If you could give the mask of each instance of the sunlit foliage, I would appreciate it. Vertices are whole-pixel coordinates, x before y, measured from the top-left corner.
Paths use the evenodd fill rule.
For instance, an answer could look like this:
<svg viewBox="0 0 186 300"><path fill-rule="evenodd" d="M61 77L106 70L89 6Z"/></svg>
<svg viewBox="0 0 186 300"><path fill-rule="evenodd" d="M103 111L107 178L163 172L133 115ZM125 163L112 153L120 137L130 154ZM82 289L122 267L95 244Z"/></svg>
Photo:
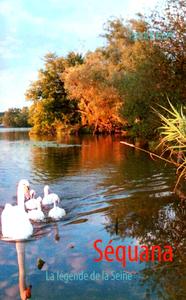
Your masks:
<svg viewBox="0 0 186 300"><path fill-rule="evenodd" d="M161 106L163 113L156 111L158 115L162 122L162 126L160 127L160 131L162 138L161 142L158 146L163 146L163 150L162 155L168 152L171 160L177 167L177 173L179 176L175 188L175 190L181 178L186 177L186 118L183 112L183 108L181 107L180 111L176 110L174 106L169 101L170 109L167 109Z"/></svg>
<svg viewBox="0 0 186 300"><path fill-rule="evenodd" d="M80 121L80 115L77 109L77 102L74 100L68 100L63 81L60 78L66 67L70 65L74 66L79 63L83 61L81 56L70 52L67 58L59 57L52 53L48 53L44 58L44 68L38 71L38 80L34 81L30 86L26 93L26 98L32 101L33 103L30 109L30 121L33 126L32 132L43 134L55 134L58 127L62 128L63 126L68 124L72 125Z"/></svg>
<svg viewBox="0 0 186 300"><path fill-rule="evenodd" d="M121 128L123 120L119 116L119 110L122 104L121 99L116 89L112 83L112 75L110 72L107 60L104 57L101 51L98 50L94 53L89 53L86 57L84 64L80 65L76 67L68 68L64 73L62 77L65 83L65 87L68 92L70 97L78 100L79 108L80 114L81 112L82 126L91 128L93 132L98 133L110 132L114 132L117 128Z"/></svg>

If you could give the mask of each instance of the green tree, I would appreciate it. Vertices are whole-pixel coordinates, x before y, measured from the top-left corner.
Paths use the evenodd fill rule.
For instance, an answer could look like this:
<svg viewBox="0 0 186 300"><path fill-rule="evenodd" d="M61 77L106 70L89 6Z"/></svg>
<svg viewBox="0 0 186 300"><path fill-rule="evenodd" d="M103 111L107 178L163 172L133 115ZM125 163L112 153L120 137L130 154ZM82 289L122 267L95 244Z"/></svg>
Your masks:
<svg viewBox="0 0 186 300"><path fill-rule="evenodd" d="M80 120L80 116L77 105L77 101L68 99L67 95L65 90L63 81L61 79L61 75L68 66L77 64L82 63L82 59L81 55L73 53L69 53L67 58L62 57L58 57L53 53L48 53L44 58L45 65L43 69L39 70L38 75L38 80L34 81L30 86L26 93L26 99L32 101L33 103L30 109L30 121L33 126L33 132L41 134L55 134L57 129L69 124L72 125L78 123Z"/></svg>
<svg viewBox="0 0 186 300"><path fill-rule="evenodd" d="M153 128L158 125L148 126L154 124L154 118L152 118L152 113L150 113L150 107L152 103L157 101L157 97L160 93L159 79L156 75L157 69L160 74L162 72L158 70L160 65L164 66L164 58L160 51L157 51L150 40L144 38L144 32L148 32L149 25L144 19L144 17L140 15L136 20L132 19L127 23L123 23L123 20L119 19L108 21L105 34L103 35L106 39L107 43L105 48L103 50L104 56L106 57L112 71L112 82L123 102L121 113L124 119L127 119L129 127L132 128L131 133L135 136L148 136L154 132ZM142 37L135 39L134 37L134 33L138 37Z"/></svg>
<svg viewBox="0 0 186 300"><path fill-rule="evenodd" d="M3 121L3 117L4 113L2 112L0 112L0 123L1 125Z"/></svg>
<svg viewBox="0 0 186 300"><path fill-rule="evenodd" d="M151 21L155 23L155 19L150 20L139 14L137 19L130 20L125 25L121 19L109 21L106 28L106 32L104 36L107 42L106 47L102 50L109 63L107 64L112 65L112 74L114 86L123 100L123 104L121 112L124 118L127 119L130 129L132 135L142 137L152 137L156 134L159 123L151 108L152 106L156 106L157 103L162 104L167 103L166 98L168 94L174 104L181 102L178 96L184 89L183 79L177 75L179 72L175 72L175 56L167 54L166 47L167 43L171 43L169 36L161 40L152 39L151 33L156 32L156 28L152 26ZM179 49L177 54L179 56ZM172 13L170 9L169 13Z"/></svg>
<svg viewBox="0 0 186 300"><path fill-rule="evenodd" d="M7 127L29 127L30 125L28 120L29 116L29 112L28 107L24 107L21 109L17 108L13 108L7 109L9 110L5 112L3 117L2 120L4 126Z"/></svg>
<svg viewBox="0 0 186 300"><path fill-rule="evenodd" d="M162 15L155 11L151 16L151 28L158 34L160 38L155 39L154 43L166 56L169 64L171 68L169 85L171 86L171 90L168 95L170 97L179 99L183 103L186 96L186 54L186 23L185 19L186 13L186 2L182 0L167 0L166 7Z"/></svg>

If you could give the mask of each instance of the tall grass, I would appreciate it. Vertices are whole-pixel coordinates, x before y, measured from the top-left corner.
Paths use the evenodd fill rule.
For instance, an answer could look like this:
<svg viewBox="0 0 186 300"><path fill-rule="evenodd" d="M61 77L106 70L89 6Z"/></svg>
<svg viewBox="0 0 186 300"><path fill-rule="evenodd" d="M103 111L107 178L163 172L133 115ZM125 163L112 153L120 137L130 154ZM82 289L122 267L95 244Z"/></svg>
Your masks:
<svg viewBox="0 0 186 300"><path fill-rule="evenodd" d="M164 157L165 153L169 153L169 159L177 166L177 170L178 178L174 189L175 191L181 179L186 179L186 118L183 112L182 106L179 111L173 106L169 100L170 110L160 105L158 106L162 108L163 113L161 113L154 109L154 110L158 115L161 120L162 124L160 128L160 133L162 138L160 144L157 146L163 148L161 156Z"/></svg>

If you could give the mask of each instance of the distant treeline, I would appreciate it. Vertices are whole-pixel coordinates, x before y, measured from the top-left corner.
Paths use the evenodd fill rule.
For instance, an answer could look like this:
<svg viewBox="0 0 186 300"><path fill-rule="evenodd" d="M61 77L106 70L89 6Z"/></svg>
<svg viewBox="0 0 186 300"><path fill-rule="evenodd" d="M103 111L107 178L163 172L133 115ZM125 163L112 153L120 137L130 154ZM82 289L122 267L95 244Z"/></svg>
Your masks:
<svg viewBox="0 0 186 300"><path fill-rule="evenodd" d="M0 115L0 123L2 123L4 127L28 127L32 126L30 125L28 120L29 118L29 111L28 107L23 107L22 109L16 108L11 108L6 111Z"/></svg>
<svg viewBox="0 0 186 300"><path fill-rule="evenodd" d="M2 120L3 118L4 112L0 112L0 124L2 124Z"/></svg>
<svg viewBox="0 0 186 300"><path fill-rule="evenodd" d="M114 133L122 130L133 136L150 138L158 135L159 122L151 107L157 108L157 105L169 106L167 98L171 100L172 104L177 107L184 103L186 88L185 80L186 76L185 59L186 48L185 37L185 24L186 2L181 0L168 0L165 11L160 15L155 10L149 17L138 14L136 18L125 22L121 19L110 19L104 27L104 32L102 36L105 40L105 46L87 53L83 56L78 53L71 52L66 57L58 56L53 53L46 54L44 58L45 63L44 68L38 71L38 79L32 83L26 92L26 98L32 102L29 112L29 119L33 127L32 132L39 134L54 134L62 132L69 132Z"/></svg>

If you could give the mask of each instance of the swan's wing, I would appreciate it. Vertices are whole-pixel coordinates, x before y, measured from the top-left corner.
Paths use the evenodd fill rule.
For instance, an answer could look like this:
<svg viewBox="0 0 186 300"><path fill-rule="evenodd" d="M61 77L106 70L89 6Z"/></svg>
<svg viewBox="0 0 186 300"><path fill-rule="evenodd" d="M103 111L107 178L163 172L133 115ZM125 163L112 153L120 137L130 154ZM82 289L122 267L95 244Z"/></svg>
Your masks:
<svg viewBox="0 0 186 300"><path fill-rule="evenodd" d="M25 204L26 208L30 210L38 208L37 207L37 199L31 199L25 202Z"/></svg>
<svg viewBox="0 0 186 300"><path fill-rule="evenodd" d="M65 210L59 207L54 207L54 208L50 210L48 216L57 220L58 219L59 219L66 215L66 214Z"/></svg>

